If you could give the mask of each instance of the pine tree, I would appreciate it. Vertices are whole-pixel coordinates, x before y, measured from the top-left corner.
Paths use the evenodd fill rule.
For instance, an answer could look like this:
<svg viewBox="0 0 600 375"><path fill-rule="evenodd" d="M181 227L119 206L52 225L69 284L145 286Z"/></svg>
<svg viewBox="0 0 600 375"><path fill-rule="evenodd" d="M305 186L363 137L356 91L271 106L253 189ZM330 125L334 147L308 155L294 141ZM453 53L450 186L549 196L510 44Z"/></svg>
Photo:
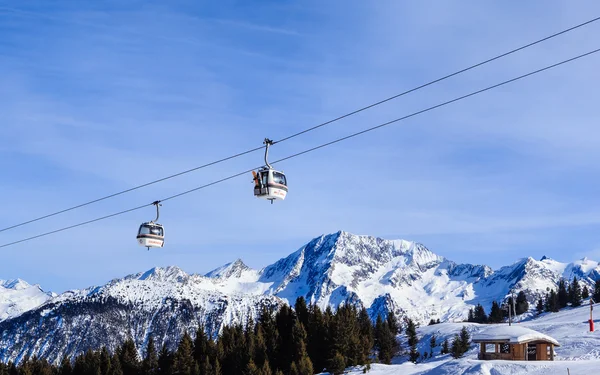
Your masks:
<svg viewBox="0 0 600 375"><path fill-rule="evenodd" d="M313 375L313 368L312 363L309 358L306 349L306 343L307 335L303 325L297 318L292 329L292 337L294 349L293 361L296 365L297 373L299 375Z"/></svg>
<svg viewBox="0 0 600 375"><path fill-rule="evenodd" d="M475 322L474 313L473 309L471 307L468 312L468 315L467 322Z"/></svg>
<svg viewBox="0 0 600 375"><path fill-rule="evenodd" d="M196 336L194 340L194 359L200 364L203 369L204 362L208 353L209 339L206 334L204 327L201 323L196 332Z"/></svg>
<svg viewBox="0 0 600 375"><path fill-rule="evenodd" d="M317 305L311 304L309 308L309 323L307 329L307 339L308 343L307 348L308 353L315 370L322 371L326 368L328 357L329 328L324 315Z"/></svg>
<svg viewBox="0 0 600 375"><path fill-rule="evenodd" d="M462 354L460 340L458 335L455 335L452 342L451 347L451 353L452 357L456 359L462 357Z"/></svg>
<svg viewBox="0 0 600 375"><path fill-rule="evenodd" d="M206 355L204 359L202 361L201 374L204 375L214 375L214 371L210 359L208 355Z"/></svg>
<svg viewBox="0 0 600 375"><path fill-rule="evenodd" d="M272 308L263 307L260 312L258 320L258 324L262 330L263 335L267 351L267 358L271 359L272 363L270 365L273 370L276 368L277 361L273 360L275 359L278 353L279 331L278 333L277 328L275 322L274 313Z"/></svg>
<svg viewBox="0 0 600 375"><path fill-rule="evenodd" d="M536 308L537 312L538 315L542 313L544 310L544 303L541 297L540 297L537 304Z"/></svg>
<svg viewBox="0 0 600 375"><path fill-rule="evenodd" d="M103 346L100 353L100 370L101 374L107 374L110 372L111 368L111 356L106 347L104 346Z"/></svg>
<svg viewBox="0 0 600 375"><path fill-rule="evenodd" d="M380 362L386 364L390 364L392 356L393 357L391 344L389 338L391 335L388 325L384 323L380 315L378 315L376 320L375 329L375 345L378 351L378 358Z"/></svg>
<svg viewBox="0 0 600 375"><path fill-rule="evenodd" d="M268 362L267 360L263 365L261 369L261 374L264 375L272 375L272 371Z"/></svg>
<svg viewBox="0 0 600 375"><path fill-rule="evenodd" d="M544 299L544 311L547 312L551 312L551 297L549 292L547 292Z"/></svg>
<svg viewBox="0 0 600 375"><path fill-rule="evenodd" d="M114 353L111 359L111 366L110 370L109 375L124 375L121 364L120 357L118 353Z"/></svg>
<svg viewBox="0 0 600 375"><path fill-rule="evenodd" d="M72 369L71 362L67 356L65 354L62 359L59 370L59 375L71 375L72 373Z"/></svg>
<svg viewBox="0 0 600 375"><path fill-rule="evenodd" d="M158 357L156 349L154 340L152 336L150 336L147 343L146 352L145 357L142 362L142 368L143 374L148 375L153 375L158 374L159 368Z"/></svg>
<svg viewBox="0 0 600 375"><path fill-rule="evenodd" d="M598 279L595 281L594 292L592 298L596 303L600 303L600 279Z"/></svg>
<svg viewBox="0 0 600 375"><path fill-rule="evenodd" d="M474 321L478 323L486 323L487 319L487 317L484 309L482 305L478 304L475 308L474 313Z"/></svg>
<svg viewBox="0 0 600 375"><path fill-rule="evenodd" d="M469 348L470 344L470 335L467 330L465 326L463 326L461 330L459 338L460 342L460 347L463 354L467 352Z"/></svg>
<svg viewBox="0 0 600 375"><path fill-rule="evenodd" d="M571 304L571 306L576 307L581 306L582 302L582 296L581 287L578 280L577 281L577 277L574 277L570 285L570 288L569 301Z"/></svg>
<svg viewBox="0 0 600 375"><path fill-rule="evenodd" d="M258 375L260 374L260 370L258 368L252 360L250 360L247 365L245 370L243 374L246 375ZM294 365L294 363L291 364Z"/></svg>
<svg viewBox="0 0 600 375"><path fill-rule="evenodd" d="M374 331L372 322L365 307L361 308L358 318L359 331L361 348L361 363L368 363L370 359L370 354L372 349L374 345Z"/></svg>
<svg viewBox="0 0 600 375"><path fill-rule="evenodd" d="M295 312L298 319L305 326L303 327L307 327L308 323L308 316L309 314L308 309L305 298L301 296L296 299L296 301L294 307Z"/></svg>
<svg viewBox="0 0 600 375"><path fill-rule="evenodd" d="M416 363L419 354L416 349L416 346L418 342L418 338L416 332L416 326L412 320L413 319L408 319L407 322L406 334L408 339L408 344L410 348L410 352L409 357L411 362Z"/></svg>
<svg viewBox="0 0 600 375"><path fill-rule="evenodd" d="M493 301L492 304L488 321L490 322L488 323L501 323L503 319L503 313L499 305L496 301Z"/></svg>
<svg viewBox="0 0 600 375"><path fill-rule="evenodd" d="M255 330L256 331L255 338L254 353L253 357L255 364L262 369L265 362L268 364L268 357L266 341L264 337L262 325L257 324Z"/></svg>
<svg viewBox="0 0 600 375"><path fill-rule="evenodd" d="M222 375L222 371L220 363L218 359L219 358L215 359L214 371L214 375Z"/></svg>
<svg viewBox="0 0 600 375"><path fill-rule="evenodd" d="M124 375L138 375L139 369L139 360L137 351L133 339L129 338L124 342L119 351L120 356L119 357L121 368Z"/></svg>
<svg viewBox="0 0 600 375"><path fill-rule="evenodd" d="M327 371L331 373L333 375L342 375L346 367L344 356L339 353L340 352L335 352L333 356L328 362Z"/></svg>
<svg viewBox="0 0 600 375"><path fill-rule="evenodd" d="M449 343L447 337L442 344L441 354L448 354L449 352Z"/></svg>
<svg viewBox="0 0 600 375"><path fill-rule="evenodd" d="M515 310L516 308L516 315L520 315L528 311L529 310L529 306L525 293L522 291L520 291L517 296Z"/></svg>
<svg viewBox="0 0 600 375"><path fill-rule="evenodd" d="M296 319L295 314L290 307L284 304L275 315L275 321L279 339L277 344L278 348L277 354L268 357L276 361L276 368L283 369L281 371L288 372L291 364L294 350L292 336L292 329Z"/></svg>
<svg viewBox="0 0 600 375"><path fill-rule="evenodd" d="M436 347L436 338L435 334L432 334L431 338L430 336L430 352L429 356L432 357L433 357L434 348Z"/></svg>
<svg viewBox="0 0 600 375"><path fill-rule="evenodd" d="M165 342L164 343L158 356L158 365L159 369L158 373L161 375L172 375L172 364L173 358L172 354L168 349Z"/></svg>
<svg viewBox="0 0 600 375"><path fill-rule="evenodd" d="M587 286L588 285L584 285L583 289L582 290L582 298L584 299L588 299L590 295L589 294L589 290Z"/></svg>
<svg viewBox="0 0 600 375"><path fill-rule="evenodd" d="M173 364L173 371L176 373L186 375L190 375L194 374L195 364L196 366L193 355L193 343L191 338L189 334L185 332L179 343L178 347L174 355Z"/></svg>
<svg viewBox="0 0 600 375"><path fill-rule="evenodd" d="M569 301L569 297L566 285L565 280L561 278L559 281L558 290L558 300L559 306L558 304L559 309L566 307Z"/></svg>

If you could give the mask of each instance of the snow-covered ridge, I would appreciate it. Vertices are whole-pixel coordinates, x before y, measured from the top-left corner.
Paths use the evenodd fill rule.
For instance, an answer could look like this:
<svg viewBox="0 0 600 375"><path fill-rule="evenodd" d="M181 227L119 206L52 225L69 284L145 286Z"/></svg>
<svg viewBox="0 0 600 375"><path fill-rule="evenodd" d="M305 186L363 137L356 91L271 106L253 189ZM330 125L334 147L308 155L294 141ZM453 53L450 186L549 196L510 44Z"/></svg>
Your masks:
<svg viewBox="0 0 600 375"><path fill-rule="evenodd" d="M39 306L51 298L55 296L55 294L43 291L39 285L32 285L21 279L16 279L12 280L0 280L0 321L18 316L24 312L30 310Z"/></svg>
<svg viewBox="0 0 600 375"><path fill-rule="evenodd" d="M75 352L102 344L114 347L130 333L141 348L150 333L160 342L174 343L185 330L191 330L203 323L207 331L216 334L225 324L244 323L249 318L256 319L262 307L275 307L284 303L293 304L299 295L321 307L331 306L335 308L341 303L351 303L365 306L372 317L392 311L401 316L407 316L424 325L432 319L450 322L464 320L470 308L479 303L488 311L493 301L502 301L512 292L525 291L533 308L538 297L549 288L555 288L560 277L570 278L576 276L589 286L600 276L599 264L586 258L572 263L562 263L546 258L539 260L525 258L495 271L484 265L458 264L435 254L421 244L403 240L389 240L368 236L360 236L341 231L315 238L288 256L259 270L251 269L239 259L205 274L189 274L175 266L161 267L115 279L104 285L66 292L56 297L22 298L18 312L12 312L4 322L0 321L0 330L6 333L0 340L0 347L16 348L5 353L5 359L27 350L52 359L60 358L66 351ZM89 331L114 332L114 342L80 341L75 346L67 336ZM5 291L23 293L37 290L21 282L12 282L11 289L0 289L0 308L3 294L10 297L9 304L13 304L16 297ZM18 337L18 341L10 341L9 337Z"/></svg>

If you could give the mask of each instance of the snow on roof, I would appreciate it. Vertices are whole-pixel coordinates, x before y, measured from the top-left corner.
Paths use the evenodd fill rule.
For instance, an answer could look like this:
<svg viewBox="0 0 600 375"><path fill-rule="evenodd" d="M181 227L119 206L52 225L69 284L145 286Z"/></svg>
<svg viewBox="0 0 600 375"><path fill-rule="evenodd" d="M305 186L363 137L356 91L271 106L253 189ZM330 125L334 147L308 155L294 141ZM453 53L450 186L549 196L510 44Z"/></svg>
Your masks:
<svg viewBox="0 0 600 375"><path fill-rule="evenodd" d="M535 341L544 341L552 343L557 346L559 346L558 342L553 338L549 336L531 329L521 326L515 326L501 325L492 327L478 333L473 336L473 342L497 342L499 341L508 342L512 344L517 344Z"/></svg>

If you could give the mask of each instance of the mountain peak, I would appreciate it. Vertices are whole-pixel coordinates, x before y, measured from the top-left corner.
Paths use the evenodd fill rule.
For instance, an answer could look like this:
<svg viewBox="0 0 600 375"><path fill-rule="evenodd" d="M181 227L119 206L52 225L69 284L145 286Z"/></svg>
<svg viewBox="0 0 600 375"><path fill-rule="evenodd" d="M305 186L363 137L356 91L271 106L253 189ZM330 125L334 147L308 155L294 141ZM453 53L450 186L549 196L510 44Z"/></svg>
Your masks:
<svg viewBox="0 0 600 375"><path fill-rule="evenodd" d="M31 284L30 284L23 280L19 278L15 279L9 280L0 280L0 286L2 286L7 289L18 290L22 290L31 287Z"/></svg>
<svg viewBox="0 0 600 375"><path fill-rule="evenodd" d="M187 273L178 267L176 266L168 266L163 268L161 267L155 267L145 272L137 277L136 278L140 280L145 280L161 282L181 282L189 277Z"/></svg>
<svg viewBox="0 0 600 375"><path fill-rule="evenodd" d="M234 261L235 262L228 263L209 272L205 274L205 277L212 278L222 278L224 279L232 277L240 277L244 271L252 270L239 258Z"/></svg>

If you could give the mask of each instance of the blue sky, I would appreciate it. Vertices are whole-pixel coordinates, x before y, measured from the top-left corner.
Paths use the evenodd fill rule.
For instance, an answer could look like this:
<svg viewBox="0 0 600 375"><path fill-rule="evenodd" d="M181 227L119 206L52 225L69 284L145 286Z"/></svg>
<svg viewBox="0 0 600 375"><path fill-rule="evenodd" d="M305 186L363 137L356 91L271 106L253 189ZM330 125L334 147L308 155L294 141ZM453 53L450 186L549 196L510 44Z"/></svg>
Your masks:
<svg viewBox="0 0 600 375"><path fill-rule="evenodd" d="M2 172L0 224L1 228L261 145L264 137L277 139L600 15L600 4L594 1L485 2L315 1L169 1L5 1L0 4L0 168ZM272 204L253 198L250 174L163 204L160 221L166 226L166 247L149 251L138 246L134 237L140 222L153 219L152 207L81 228L1 249L0 279L19 277L55 292L105 283L113 278L159 266L177 265L189 272L203 273L237 258L258 269L290 253L315 236L343 229L353 233L419 241L438 254L459 262L487 264L495 268L525 256L549 256L565 262L586 256L600 260L600 204L598 200L600 127L597 118L599 55L582 60L278 165L287 175L291 190L286 201ZM274 147L270 157L276 159L597 48L600 22ZM150 202L262 164L259 152L75 211L0 234L1 244Z"/></svg>

